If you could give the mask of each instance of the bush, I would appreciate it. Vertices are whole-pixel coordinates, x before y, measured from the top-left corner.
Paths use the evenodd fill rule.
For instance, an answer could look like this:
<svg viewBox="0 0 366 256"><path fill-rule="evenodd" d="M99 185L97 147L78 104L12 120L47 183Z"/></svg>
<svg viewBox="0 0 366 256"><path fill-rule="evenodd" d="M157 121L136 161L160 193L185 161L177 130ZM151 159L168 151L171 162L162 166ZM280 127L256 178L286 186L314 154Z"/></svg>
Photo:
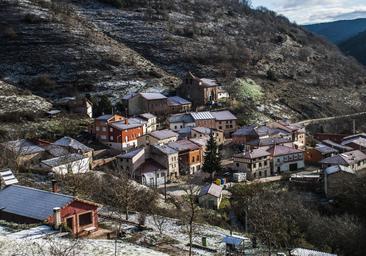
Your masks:
<svg viewBox="0 0 366 256"><path fill-rule="evenodd" d="M14 39L18 36L17 35L14 29L10 27L6 28L5 28L3 32L4 36L9 39Z"/></svg>
<svg viewBox="0 0 366 256"><path fill-rule="evenodd" d="M240 101L251 100L254 102L260 101L263 96L262 88L258 85L253 80L249 79L243 79L237 78L229 85L227 89L229 93L231 96L235 96L236 99Z"/></svg>
<svg viewBox="0 0 366 256"><path fill-rule="evenodd" d="M57 85L56 82L49 78L48 75L41 75L32 80L31 85L31 89L38 90L47 91L51 91L55 89Z"/></svg>

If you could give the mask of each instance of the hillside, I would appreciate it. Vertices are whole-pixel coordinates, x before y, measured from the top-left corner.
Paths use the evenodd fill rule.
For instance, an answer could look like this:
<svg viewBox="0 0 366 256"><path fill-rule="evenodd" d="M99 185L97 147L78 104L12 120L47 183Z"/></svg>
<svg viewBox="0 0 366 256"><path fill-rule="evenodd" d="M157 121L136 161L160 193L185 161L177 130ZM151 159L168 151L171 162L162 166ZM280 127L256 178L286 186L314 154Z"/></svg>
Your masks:
<svg viewBox="0 0 366 256"><path fill-rule="evenodd" d="M58 1L48 4L40 0L16 1L5 0L0 3L0 13L3 32L0 41L0 75L5 79L45 97L51 97L88 92L106 93L112 97L124 95L128 91L145 89L151 87L160 89L169 88L178 84L181 77L189 70L200 76L215 77L223 81L230 81L235 77L251 78L264 89L265 97L259 109L264 115L293 116L300 118L333 115L360 111L365 108L366 84L366 70L351 59L342 55L336 47L315 36L298 26L289 23L286 19L266 10L253 10L244 7L231 0L210 1L202 0L196 2L175 0L161 1L125 1L127 6L120 8L93 0L87 1L62 1L61 6ZM250 111L246 107L239 112Z"/></svg>
<svg viewBox="0 0 366 256"><path fill-rule="evenodd" d="M357 60L365 65L366 65L366 29L365 31L347 40L339 45L340 49L346 54L352 56L354 56Z"/></svg>
<svg viewBox="0 0 366 256"><path fill-rule="evenodd" d="M361 19L347 20L343 20L332 22L316 24L308 25L304 26L306 29L324 37L336 44L342 43L342 42L347 40L355 36L361 32L366 31L366 17Z"/></svg>

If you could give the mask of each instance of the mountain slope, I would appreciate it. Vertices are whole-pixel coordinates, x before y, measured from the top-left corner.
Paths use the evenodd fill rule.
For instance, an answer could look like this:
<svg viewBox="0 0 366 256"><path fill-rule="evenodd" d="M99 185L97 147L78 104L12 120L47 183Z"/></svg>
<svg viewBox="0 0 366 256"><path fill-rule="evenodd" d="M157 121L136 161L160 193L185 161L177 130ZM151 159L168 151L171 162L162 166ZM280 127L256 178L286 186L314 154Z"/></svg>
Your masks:
<svg viewBox="0 0 366 256"><path fill-rule="evenodd" d="M349 39L354 36L361 32L366 31L366 18L360 18L362 19L346 20L342 20L333 22L316 24L309 25L303 26L307 29L319 35L323 36L332 42L338 44Z"/></svg>
<svg viewBox="0 0 366 256"><path fill-rule="evenodd" d="M177 84L182 76L189 70L200 76L207 77L215 77L225 82L237 77L252 79L264 89L265 97L259 109L266 115L275 115L303 117L314 117L356 112L365 108L366 84L365 69L351 59L344 56L332 45L269 11L248 9L231 0L205 1L154 0L127 1L135 4L121 9L94 0L86 1L53 1L67 7L65 12L54 6L47 6L40 0L21 0L11 4L9 0L0 2L0 14L3 18L0 22L14 29L15 35L8 31L0 40L0 59L4 60L0 65L0 72L7 80L15 82L18 86L34 86L39 80L32 81L40 75L45 74L56 83L55 90L65 93L70 93L70 88L82 88L86 91L124 95L129 90L138 90L159 85L169 86ZM46 21L37 23L24 22L25 16L29 11L45 17ZM250 111L244 107L239 113ZM66 92L62 92L65 87L69 88Z"/></svg>
<svg viewBox="0 0 366 256"><path fill-rule="evenodd" d="M45 1L5 1L0 2L0 52L0 76L9 81L33 90L42 95L50 96L56 93L67 96L92 89L96 86L95 91L104 86L136 79L148 83L155 80L159 81L169 77L166 73L123 44L115 41L93 27L79 19L72 8L62 2L49 4ZM49 82L43 83L39 82L39 76L44 78ZM44 88L48 85L52 88Z"/></svg>
<svg viewBox="0 0 366 256"><path fill-rule="evenodd" d="M340 48L345 54L353 56L360 62L366 65L366 29L365 31L347 40L339 45Z"/></svg>

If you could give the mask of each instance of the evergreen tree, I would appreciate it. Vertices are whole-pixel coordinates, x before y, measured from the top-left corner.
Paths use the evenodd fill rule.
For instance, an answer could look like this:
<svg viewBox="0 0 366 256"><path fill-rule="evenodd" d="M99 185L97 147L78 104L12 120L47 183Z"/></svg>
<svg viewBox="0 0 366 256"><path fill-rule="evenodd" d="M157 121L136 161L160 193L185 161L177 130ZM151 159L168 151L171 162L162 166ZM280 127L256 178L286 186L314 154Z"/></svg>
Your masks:
<svg viewBox="0 0 366 256"><path fill-rule="evenodd" d="M202 169L204 172L209 173L212 175L212 180L214 177L215 173L221 171L222 169L221 162L221 158L218 146L215 139L212 131L211 130L210 138L208 142L207 143L206 150L204 158L204 163Z"/></svg>

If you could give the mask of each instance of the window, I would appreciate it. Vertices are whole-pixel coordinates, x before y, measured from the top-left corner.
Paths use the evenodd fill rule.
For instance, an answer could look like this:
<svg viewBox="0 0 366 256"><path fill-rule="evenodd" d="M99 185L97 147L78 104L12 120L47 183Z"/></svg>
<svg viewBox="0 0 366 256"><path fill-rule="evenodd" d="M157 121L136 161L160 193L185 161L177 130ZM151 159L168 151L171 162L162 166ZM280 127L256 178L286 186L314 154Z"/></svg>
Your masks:
<svg viewBox="0 0 366 256"><path fill-rule="evenodd" d="M195 157L193 155L192 160L192 162L195 162Z"/></svg>
<svg viewBox="0 0 366 256"><path fill-rule="evenodd" d="M96 131L100 131L100 127L98 125L96 128Z"/></svg>
<svg viewBox="0 0 366 256"><path fill-rule="evenodd" d="M102 140L106 140L108 138L104 135L102 135L101 138Z"/></svg>
<svg viewBox="0 0 366 256"><path fill-rule="evenodd" d="M107 131L106 127L102 127L102 131Z"/></svg>
<svg viewBox="0 0 366 256"><path fill-rule="evenodd" d="M266 165L268 164L266 160L264 163L264 166L268 166Z"/></svg>
<svg viewBox="0 0 366 256"><path fill-rule="evenodd" d="M236 163L236 166L239 167L239 163Z"/></svg>
<svg viewBox="0 0 366 256"><path fill-rule="evenodd" d="M159 178L159 173L156 173L156 178Z"/></svg>
<svg viewBox="0 0 366 256"><path fill-rule="evenodd" d="M263 172L259 171L259 177L262 177L262 173Z"/></svg>
<svg viewBox="0 0 366 256"><path fill-rule="evenodd" d="M262 167L262 163L260 161L259 166L260 167Z"/></svg>
<svg viewBox="0 0 366 256"><path fill-rule="evenodd" d="M113 141L113 136L110 136L110 141Z"/></svg>
<svg viewBox="0 0 366 256"><path fill-rule="evenodd" d="M86 226L92 224L93 224L92 212L88 212L88 213L81 214L78 216L79 220L79 224L82 228L82 226Z"/></svg>
<svg viewBox="0 0 366 256"><path fill-rule="evenodd" d="M111 131L109 132L113 132L113 128L108 129Z"/></svg>

